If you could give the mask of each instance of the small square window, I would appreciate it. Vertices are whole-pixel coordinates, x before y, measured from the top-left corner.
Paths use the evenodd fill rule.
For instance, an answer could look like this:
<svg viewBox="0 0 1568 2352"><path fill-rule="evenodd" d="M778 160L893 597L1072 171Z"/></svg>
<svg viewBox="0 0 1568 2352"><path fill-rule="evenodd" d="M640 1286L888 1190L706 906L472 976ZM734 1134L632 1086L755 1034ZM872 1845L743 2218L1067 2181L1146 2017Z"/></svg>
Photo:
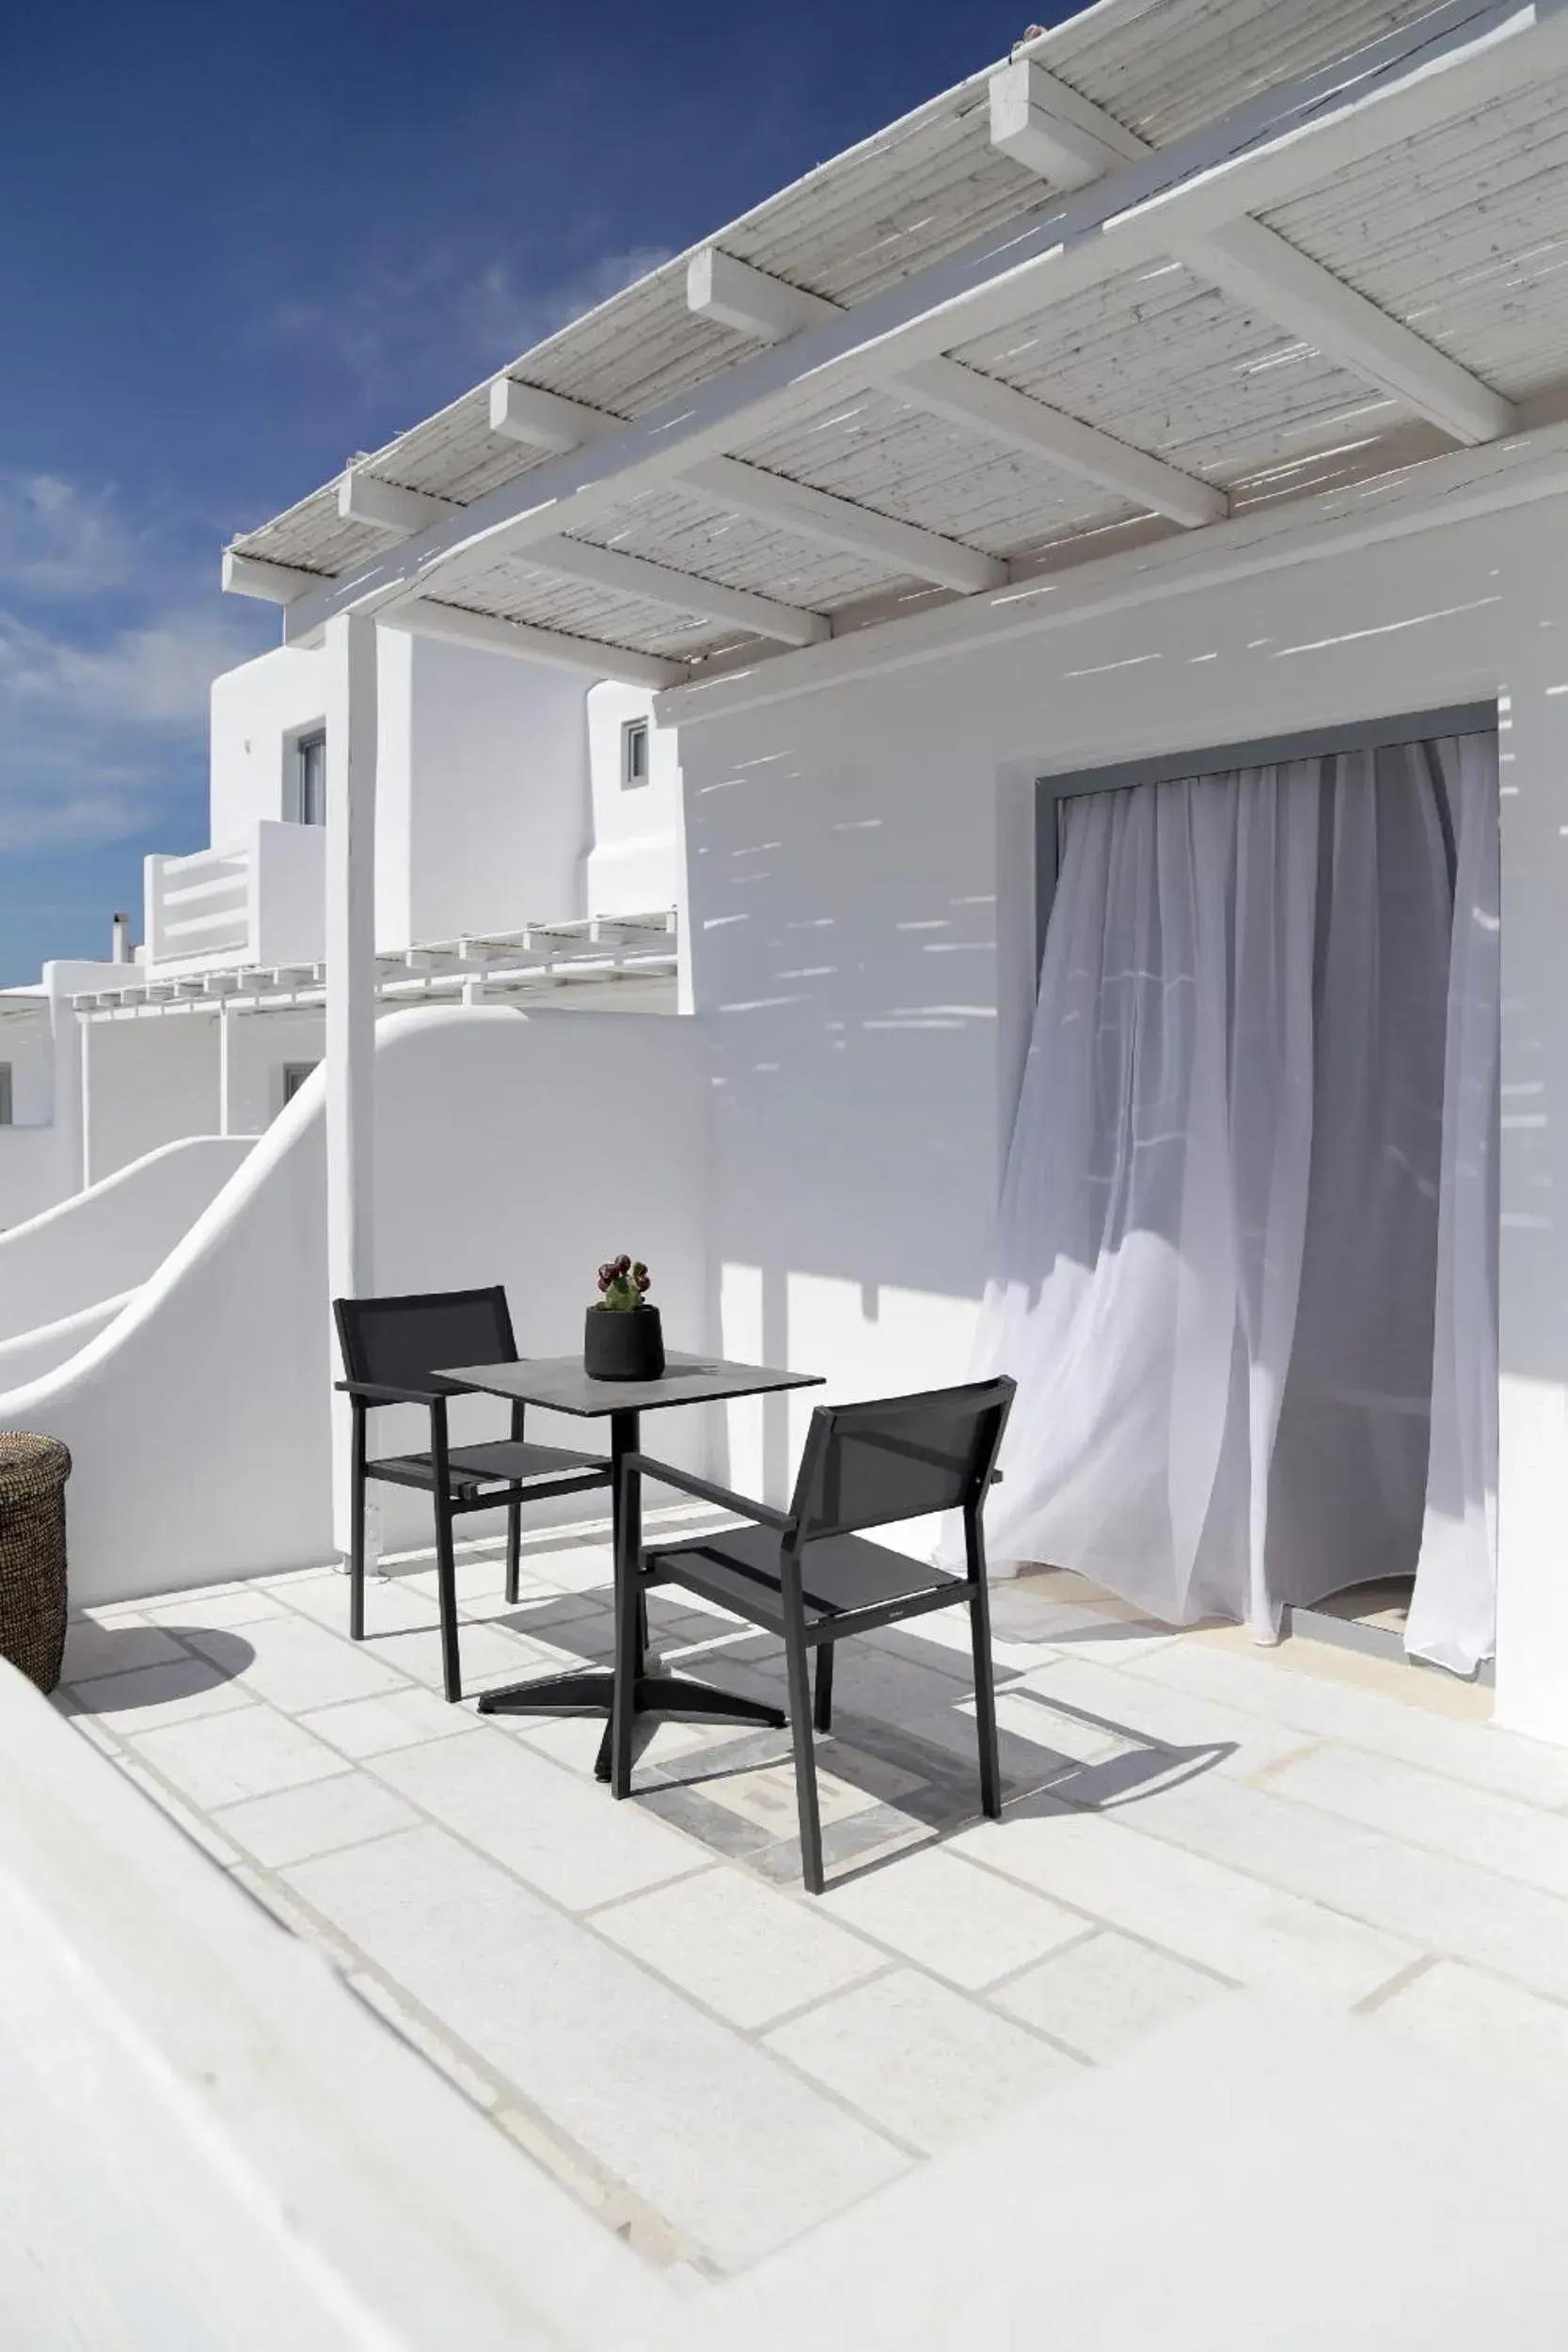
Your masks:
<svg viewBox="0 0 1568 2352"><path fill-rule="evenodd" d="M319 1065L311 1062L283 1064L281 1072L282 1103L285 1106L294 1098Z"/></svg>
<svg viewBox="0 0 1568 2352"><path fill-rule="evenodd" d="M625 722L622 731L621 784L624 790L646 786L649 781L649 726L646 719Z"/></svg>
<svg viewBox="0 0 1568 2352"><path fill-rule="evenodd" d="M0 1063L0 1127L8 1127L13 1124L14 1110L13 1105L12 1066L8 1063Z"/></svg>

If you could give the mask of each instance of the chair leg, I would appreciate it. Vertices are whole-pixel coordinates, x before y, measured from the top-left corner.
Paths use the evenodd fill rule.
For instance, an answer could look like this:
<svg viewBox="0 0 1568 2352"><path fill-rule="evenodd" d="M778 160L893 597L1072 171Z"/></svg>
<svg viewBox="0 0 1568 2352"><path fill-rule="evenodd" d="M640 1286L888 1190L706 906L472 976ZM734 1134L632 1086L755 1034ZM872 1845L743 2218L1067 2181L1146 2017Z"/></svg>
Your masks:
<svg viewBox="0 0 1568 2352"><path fill-rule="evenodd" d="M457 1703L462 1697L451 1512L447 1498L438 1492L436 1499L436 1567L444 1691L448 1703Z"/></svg>
<svg viewBox="0 0 1568 2352"><path fill-rule="evenodd" d="M808 1656L800 1629L791 1627L784 1635L803 1881L807 1891L821 1895L824 1886L819 1812L816 1774Z"/></svg>
<svg viewBox="0 0 1568 2352"><path fill-rule="evenodd" d="M350 1522L350 1636L355 1642L365 1639L365 1567L367 1500L365 1412L356 1400L352 1428Z"/></svg>
<svg viewBox="0 0 1568 2352"><path fill-rule="evenodd" d="M520 1597L520 1563L521 1510L519 1501L509 1504L507 1515L506 1598L508 1605L516 1605Z"/></svg>
<svg viewBox="0 0 1568 2352"><path fill-rule="evenodd" d="M834 1644L826 1640L818 1645L816 1653L816 1685L814 1723L816 1731L825 1734L831 1732L833 1679Z"/></svg>
<svg viewBox="0 0 1568 2352"><path fill-rule="evenodd" d="M982 1807L985 1817L998 1820L1002 1810L1000 1769L987 1586L982 1577L975 1584L970 1603Z"/></svg>

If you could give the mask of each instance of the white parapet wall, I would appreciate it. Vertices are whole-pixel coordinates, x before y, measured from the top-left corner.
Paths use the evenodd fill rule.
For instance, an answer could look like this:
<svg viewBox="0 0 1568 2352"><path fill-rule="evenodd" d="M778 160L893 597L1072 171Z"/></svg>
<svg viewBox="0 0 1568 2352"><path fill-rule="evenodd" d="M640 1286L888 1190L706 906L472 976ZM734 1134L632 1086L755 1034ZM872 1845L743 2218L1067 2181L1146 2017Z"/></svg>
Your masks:
<svg viewBox="0 0 1568 2352"><path fill-rule="evenodd" d="M158 1148L87 1188L0 1235L0 1343L8 1343L135 1290L150 1278L249 1153L252 1138L208 1136L183 1138Z"/></svg>
<svg viewBox="0 0 1568 2352"><path fill-rule="evenodd" d="M381 2022L317 1950L280 1928L9 1668L0 1661L0 2341L9 2352L80 2345L97 2352L556 2352L628 2344L680 2312L674 2293Z"/></svg>
<svg viewBox="0 0 1568 2352"><path fill-rule="evenodd" d="M97 1603L325 1560L333 1553L328 1398L338 1369L325 1286L324 1075L308 1083L128 1306L76 1356L27 1386L0 1394L0 1426L34 1428L62 1438L74 1456L68 1512L72 1602ZM455 1008L391 1016L377 1026L375 1288L385 1294L504 1282L524 1353L578 1350L598 1262L624 1248L650 1261L672 1346L701 1349L710 1338L706 1247L707 1075L700 1024L651 1016ZM387 1490L386 1542L430 1542L422 1497ZM454 1410L454 1434L497 1434L504 1408L476 1401ZM419 1438L416 1417L389 1413L375 1442L392 1452ZM668 1433L682 1459L702 1449L701 1431Z"/></svg>

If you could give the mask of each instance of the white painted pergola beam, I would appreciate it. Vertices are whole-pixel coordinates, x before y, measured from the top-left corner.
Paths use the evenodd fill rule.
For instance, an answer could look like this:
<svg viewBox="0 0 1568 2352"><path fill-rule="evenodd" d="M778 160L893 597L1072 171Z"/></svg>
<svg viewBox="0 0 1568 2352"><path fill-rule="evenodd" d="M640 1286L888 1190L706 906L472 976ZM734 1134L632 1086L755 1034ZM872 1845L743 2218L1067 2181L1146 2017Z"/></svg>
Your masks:
<svg viewBox="0 0 1568 2352"><path fill-rule="evenodd" d="M1011 449L1026 451L1129 499L1131 502L1195 529L1226 518L1231 508L1227 492L976 371L939 356L890 375L887 387L920 406Z"/></svg>
<svg viewBox="0 0 1568 2352"><path fill-rule="evenodd" d="M620 421L574 400L505 377L492 382L489 392L489 423L492 433L557 453L573 451L595 434Z"/></svg>
<svg viewBox="0 0 1568 2352"><path fill-rule="evenodd" d="M329 585L321 574L267 561L227 548L222 558L222 592L286 606L307 593Z"/></svg>
<svg viewBox="0 0 1568 2352"><path fill-rule="evenodd" d="M769 275L711 245L693 255L688 266L687 299L689 312L769 344L784 342L811 325L839 314L840 306Z"/></svg>
<svg viewBox="0 0 1568 2352"><path fill-rule="evenodd" d="M1032 396L1028 396L946 358L936 357L887 373L885 388L919 407L1010 449L1028 452L1191 528L1223 518L1230 509L1226 493ZM689 267L688 307L764 342L778 343L841 310L824 298L786 284L712 246L695 256Z"/></svg>
<svg viewBox="0 0 1568 2352"><path fill-rule="evenodd" d="M285 612L286 643L313 643L333 612L378 609L423 589L438 567L485 544L512 548L596 523L630 499L798 412L803 389L847 391L1052 308L1125 271L1170 257L1175 242L1281 203L1386 150L1461 118L1568 65L1568 11L1561 0L1499 1L1475 18L1396 27L1351 74L1344 61L1253 100L1139 165L1126 165L1053 213L1022 215L840 313L630 421L603 418L594 436L477 498L456 516L340 578L317 582Z"/></svg>
<svg viewBox="0 0 1568 2352"><path fill-rule="evenodd" d="M404 536L411 535L451 516L455 510L452 501L390 483L372 475L359 467L350 467L340 479L338 503L340 516L345 520L357 521Z"/></svg>
<svg viewBox="0 0 1568 2352"><path fill-rule="evenodd" d="M737 628L767 639L795 646L824 643L832 633L827 617L754 593L733 589L655 562L581 541L562 537L531 544L521 560L554 573Z"/></svg>
<svg viewBox="0 0 1568 2352"><path fill-rule="evenodd" d="M1196 276L1301 336L1323 354L1465 443L1488 441L1513 430L1518 420L1513 404L1260 221L1241 215L1195 234L1174 234L1170 254ZM1022 60L1003 69L990 83L991 144L1067 195L1091 184L1125 164L1146 160L1156 151L1101 108L1033 61Z"/></svg>
<svg viewBox="0 0 1568 2352"><path fill-rule="evenodd" d="M680 478L699 493L721 504L912 575L969 595L1004 584L1008 575L1005 563L940 534L882 515L798 482L721 454L684 469Z"/></svg>
<svg viewBox="0 0 1568 2352"><path fill-rule="evenodd" d="M592 675L658 690L682 682L689 674L684 664L592 640L412 596L384 612L386 626L515 658L583 671Z"/></svg>

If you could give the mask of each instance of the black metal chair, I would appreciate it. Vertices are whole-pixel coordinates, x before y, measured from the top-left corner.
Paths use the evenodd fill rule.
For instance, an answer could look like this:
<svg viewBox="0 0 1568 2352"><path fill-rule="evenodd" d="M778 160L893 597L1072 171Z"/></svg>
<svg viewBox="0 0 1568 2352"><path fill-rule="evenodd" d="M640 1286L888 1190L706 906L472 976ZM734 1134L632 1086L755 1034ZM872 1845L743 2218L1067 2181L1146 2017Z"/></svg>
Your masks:
<svg viewBox="0 0 1568 2352"><path fill-rule="evenodd" d="M346 1378L336 1385L350 1397L352 1410L350 1630L353 1640L364 1639L365 1510L367 1483L372 1479L431 1492L435 1510L437 1582L445 1698L453 1703L462 1697L452 1531L454 1516L504 1506L507 1512L506 1597L510 1603L518 1599L522 1503L610 1484L610 1465L606 1458L524 1441L524 1406L512 1405L509 1438L453 1446L448 1440L448 1402L457 1391L436 1376L439 1366L516 1361L517 1352L504 1289L498 1287L461 1292L333 1301ZM430 1450L369 1460L366 1425L371 1408L400 1403L425 1406L430 1414Z"/></svg>
<svg viewBox="0 0 1568 2352"><path fill-rule="evenodd" d="M637 1640L635 1613L651 1585L675 1582L782 1636L785 1650L803 1875L808 1891L821 1893L824 1881L812 1728L831 1729L833 1645L842 1639L939 1609L968 1605L973 1645L982 1807L990 1819L1000 1815L1001 1798L982 1514L1016 1385L1005 1377L891 1400L816 1408L788 1511L778 1511L638 1454L626 1456L622 1478L637 1473L730 1509L753 1524L643 1549L633 1584L619 1592L610 1780L615 1797L629 1795ZM858 1532L954 1508L963 1513L968 1574L959 1578L862 1539ZM814 1706L807 1675L811 1651L817 1659Z"/></svg>

